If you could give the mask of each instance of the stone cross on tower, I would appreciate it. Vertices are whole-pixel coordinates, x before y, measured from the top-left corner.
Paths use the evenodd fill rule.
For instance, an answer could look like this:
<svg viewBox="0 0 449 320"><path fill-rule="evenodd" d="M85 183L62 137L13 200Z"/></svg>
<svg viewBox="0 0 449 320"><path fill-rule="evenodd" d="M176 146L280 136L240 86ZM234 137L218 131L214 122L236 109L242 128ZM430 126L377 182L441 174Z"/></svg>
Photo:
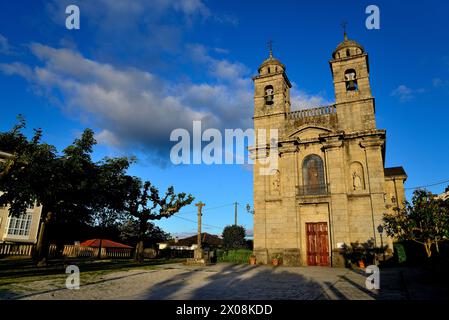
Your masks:
<svg viewBox="0 0 449 320"><path fill-rule="evenodd" d="M347 40L347 24L349 24L345 21L344 20L341 24L342 29L343 27L344 35L344 40Z"/></svg>
<svg viewBox="0 0 449 320"><path fill-rule="evenodd" d="M272 47L273 49L273 42L274 41L270 40L267 42L267 46L269 50L269 57L272 58L273 56Z"/></svg>

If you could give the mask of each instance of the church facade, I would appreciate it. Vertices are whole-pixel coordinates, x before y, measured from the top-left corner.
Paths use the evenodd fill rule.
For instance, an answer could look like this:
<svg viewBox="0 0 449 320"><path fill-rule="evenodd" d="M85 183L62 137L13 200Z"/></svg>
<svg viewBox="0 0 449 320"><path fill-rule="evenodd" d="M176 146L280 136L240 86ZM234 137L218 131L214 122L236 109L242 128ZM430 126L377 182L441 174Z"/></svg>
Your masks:
<svg viewBox="0 0 449 320"><path fill-rule="evenodd" d="M260 142L256 136L256 147L249 148L255 160L260 160L276 150L277 167L264 175L262 161L254 161L254 253L259 263L270 263L273 257L281 257L284 265L343 266L342 248L348 244L373 242L377 246L389 243L378 230L384 214L400 206L405 199L404 185L407 175L402 167L385 168L386 144L386 130L376 128L375 102L370 85L368 55L363 47L355 41L349 40L345 32L344 39L333 52L330 64L335 92L335 103L327 106L295 111L291 111L290 94L291 84L287 76L285 66L272 55L259 66L258 75L253 78L255 90L254 97L254 129L277 130L278 138L274 146L269 139Z"/></svg>

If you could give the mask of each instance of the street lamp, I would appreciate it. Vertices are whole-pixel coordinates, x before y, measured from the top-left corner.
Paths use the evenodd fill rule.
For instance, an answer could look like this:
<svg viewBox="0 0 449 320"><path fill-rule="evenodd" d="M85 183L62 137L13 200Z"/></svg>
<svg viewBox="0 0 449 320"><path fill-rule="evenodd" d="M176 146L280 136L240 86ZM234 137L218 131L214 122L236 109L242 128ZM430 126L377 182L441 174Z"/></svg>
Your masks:
<svg viewBox="0 0 449 320"><path fill-rule="evenodd" d="M248 204L247 203L246 208L247 212L254 215L255 211L253 210L251 210L251 206Z"/></svg>
<svg viewBox="0 0 449 320"><path fill-rule="evenodd" d="M381 248L383 256L383 261L385 264L385 251L383 247L383 233L384 229L382 225L379 225L377 228L378 233L379 231L381 242Z"/></svg>

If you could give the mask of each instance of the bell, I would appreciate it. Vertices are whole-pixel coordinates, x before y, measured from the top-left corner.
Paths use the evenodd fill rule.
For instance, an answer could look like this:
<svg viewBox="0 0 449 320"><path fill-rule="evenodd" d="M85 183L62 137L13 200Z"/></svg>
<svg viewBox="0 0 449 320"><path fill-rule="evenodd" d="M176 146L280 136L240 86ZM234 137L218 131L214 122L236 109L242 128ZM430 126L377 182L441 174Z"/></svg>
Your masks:
<svg viewBox="0 0 449 320"><path fill-rule="evenodd" d="M354 80L349 80L347 83L347 88L345 88L349 91L353 91L357 90L357 86Z"/></svg>
<svg viewBox="0 0 449 320"><path fill-rule="evenodd" d="M272 104L273 102L273 95L267 95L266 98L266 104Z"/></svg>

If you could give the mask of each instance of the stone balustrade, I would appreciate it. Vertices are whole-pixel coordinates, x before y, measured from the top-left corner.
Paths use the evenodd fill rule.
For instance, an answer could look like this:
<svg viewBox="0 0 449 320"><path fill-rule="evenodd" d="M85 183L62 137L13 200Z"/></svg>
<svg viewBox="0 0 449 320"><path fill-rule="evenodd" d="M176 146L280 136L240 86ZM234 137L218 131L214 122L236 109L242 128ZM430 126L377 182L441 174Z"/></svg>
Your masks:
<svg viewBox="0 0 449 320"><path fill-rule="evenodd" d="M288 114L288 118L291 119L299 119L303 118L320 116L330 114L335 114L336 112L336 105L327 105L329 106L325 106L314 108L301 110L293 111L289 113Z"/></svg>

